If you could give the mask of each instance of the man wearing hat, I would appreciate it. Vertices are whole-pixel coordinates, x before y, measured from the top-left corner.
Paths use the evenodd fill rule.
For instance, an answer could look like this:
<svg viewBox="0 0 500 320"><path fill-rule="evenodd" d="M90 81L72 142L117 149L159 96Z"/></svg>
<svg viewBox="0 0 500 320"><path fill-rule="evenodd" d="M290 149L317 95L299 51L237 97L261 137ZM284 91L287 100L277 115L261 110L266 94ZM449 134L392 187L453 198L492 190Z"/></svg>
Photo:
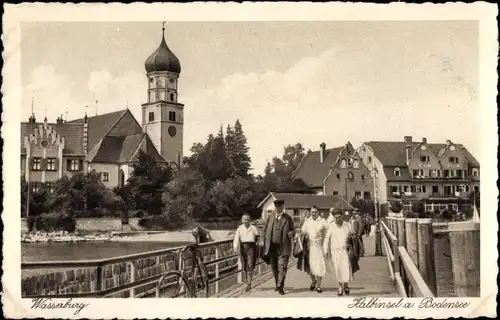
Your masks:
<svg viewBox="0 0 500 320"><path fill-rule="evenodd" d="M279 294L284 295L284 286L288 262L292 249L292 241L295 231L293 220L289 215L284 212L284 200L275 200L274 203L275 208L274 212L267 217L265 225L264 242L263 254L266 262L270 263L276 286L275 290L279 292Z"/></svg>

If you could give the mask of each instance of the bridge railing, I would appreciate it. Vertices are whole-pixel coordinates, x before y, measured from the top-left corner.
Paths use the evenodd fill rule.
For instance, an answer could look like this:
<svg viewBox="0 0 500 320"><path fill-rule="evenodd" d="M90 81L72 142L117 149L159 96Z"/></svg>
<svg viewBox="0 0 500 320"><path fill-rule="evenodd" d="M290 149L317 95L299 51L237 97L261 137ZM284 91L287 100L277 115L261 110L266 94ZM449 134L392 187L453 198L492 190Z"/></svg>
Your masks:
<svg viewBox="0 0 500 320"><path fill-rule="evenodd" d="M95 260L32 262L22 262L21 267L22 273L32 273L36 270L34 275L23 276L22 283L22 296L26 298L37 297L65 298L72 297L117 297L121 298L148 297L153 297L158 295L156 286L159 280L166 272L179 269L180 252L185 247L177 247L105 259ZM199 244L209 275L209 296L216 296L243 281L239 256L233 252L231 239ZM255 274L259 274L265 270L265 266L259 259ZM165 281L165 285L161 289L171 286L173 282ZM184 266L189 270L190 265Z"/></svg>
<svg viewBox="0 0 500 320"><path fill-rule="evenodd" d="M411 297L450 296L466 297L479 296L479 272L480 268L479 223L471 222L459 222L451 223L435 222L431 219L400 218L388 217L382 223L382 242L389 264L389 268L397 289L401 295ZM445 252L449 246L450 255ZM438 281L444 285L438 287Z"/></svg>

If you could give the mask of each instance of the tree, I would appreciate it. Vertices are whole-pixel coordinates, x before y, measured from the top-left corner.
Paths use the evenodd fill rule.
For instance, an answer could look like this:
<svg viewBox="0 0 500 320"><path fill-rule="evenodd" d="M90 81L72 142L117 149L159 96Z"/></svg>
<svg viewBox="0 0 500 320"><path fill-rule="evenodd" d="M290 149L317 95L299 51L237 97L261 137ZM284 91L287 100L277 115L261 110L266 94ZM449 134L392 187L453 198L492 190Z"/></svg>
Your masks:
<svg viewBox="0 0 500 320"><path fill-rule="evenodd" d="M248 176L248 174L251 169L251 159L249 155L249 149L247 145L247 140L245 135L243 131L241 123L237 120L235 124L234 129L228 125L226 132L226 146L229 159L234 169L234 174L240 176Z"/></svg>
<svg viewBox="0 0 500 320"><path fill-rule="evenodd" d="M402 206L401 202L397 201L393 201L395 202L390 202L390 208L393 213L400 213L402 210Z"/></svg>
<svg viewBox="0 0 500 320"><path fill-rule="evenodd" d="M223 181L217 181L213 183L207 194L207 197L211 204L214 208L217 216L221 217L226 216L239 217L250 207L253 194L251 187L252 187L251 182L248 178L237 176L236 177L227 179Z"/></svg>
<svg viewBox="0 0 500 320"><path fill-rule="evenodd" d="M163 189L168 182L172 179L172 170L169 166L165 166L157 163L153 157L145 153L141 150L138 156L138 160L132 165L133 171L125 186L117 191L129 207L138 210L144 210L151 214L161 214L163 209L164 204L162 200Z"/></svg>
<svg viewBox="0 0 500 320"><path fill-rule="evenodd" d="M41 184L39 189L36 191L31 190L29 193L29 216L35 216L40 214L49 212L51 208L51 196L49 190L45 184ZM22 216L26 216L26 212L28 196L28 188L29 186L24 176L21 176L21 212Z"/></svg>
<svg viewBox="0 0 500 320"><path fill-rule="evenodd" d="M209 207L205 196L206 194L206 182L202 174L190 168L182 168L174 179L168 183L164 191L162 198L165 205L164 213L168 213L170 219L176 218L185 221L191 218L202 218Z"/></svg>

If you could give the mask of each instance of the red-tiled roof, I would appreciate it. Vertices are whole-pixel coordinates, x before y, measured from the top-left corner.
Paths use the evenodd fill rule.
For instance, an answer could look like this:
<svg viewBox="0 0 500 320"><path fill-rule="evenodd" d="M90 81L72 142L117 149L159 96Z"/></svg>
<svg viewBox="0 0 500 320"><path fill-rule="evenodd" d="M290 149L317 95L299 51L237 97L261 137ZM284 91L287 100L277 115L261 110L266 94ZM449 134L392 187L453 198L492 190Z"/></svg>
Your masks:
<svg viewBox="0 0 500 320"><path fill-rule="evenodd" d="M334 164L338 157L340 152L345 146L343 146L325 150L325 159L322 164L320 161L320 151L310 152L306 154L297 168L294 172L294 179L300 179L304 182L311 187L322 187L324 179L326 178L330 171L330 167Z"/></svg>
<svg viewBox="0 0 500 320"><path fill-rule="evenodd" d="M108 132L115 124L126 112L131 112L128 110L122 110L114 112L91 117L88 117L88 147L90 151ZM84 119L80 118L67 122L68 123L83 123Z"/></svg>
<svg viewBox="0 0 500 320"><path fill-rule="evenodd" d="M364 144L369 145L373 150L376 158L381 162L383 166L394 167L402 167L406 166L406 146L408 145L405 141L397 142L375 141L371 141ZM479 166L478 162L470 152L461 144L455 144L459 149L460 147L469 164L475 166ZM444 148L446 144L429 143L428 146L433 152L437 156L440 150ZM422 142L416 141L409 143L411 152Z"/></svg>
<svg viewBox="0 0 500 320"><path fill-rule="evenodd" d="M327 209L332 207L337 208L344 206L344 208L354 208L344 200L337 196L331 196L308 194L280 193L275 193L271 192L258 206L260 209L264 203L270 198L272 198L275 200L283 200L285 203L285 207L290 209L299 208L311 208L314 204L320 209Z"/></svg>
<svg viewBox="0 0 500 320"><path fill-rule="evenodd" d="M48 123L48 125L55 129L56 132L65 139L65 146L63 150L63 155L77 155L81 156L84 154L83 147L83 125L80 123L73 123L67 122L58 124L54 123ZM21 154L27 153L24 145L24 138L29 135L30 129L30 123L26 122L21 122L21 135L20 140ZM31 125L31 129L44 125L44 123L36 123Z"/></svg>

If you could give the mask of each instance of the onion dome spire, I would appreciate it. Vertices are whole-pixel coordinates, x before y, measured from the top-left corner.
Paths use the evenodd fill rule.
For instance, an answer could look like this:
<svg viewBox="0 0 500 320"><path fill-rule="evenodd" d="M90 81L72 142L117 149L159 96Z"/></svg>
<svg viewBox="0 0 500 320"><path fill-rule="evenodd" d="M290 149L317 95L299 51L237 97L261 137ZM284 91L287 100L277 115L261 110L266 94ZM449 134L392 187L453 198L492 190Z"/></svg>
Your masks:
<svg viewBox="0 0 500 320"><path fill-rule="evenodd" d="M157 50L150 55L147 59L145 63L145 68L147 73L159 71L167 71L177 73L181 73L181 68L179 60L175 55L169 48L166 42L165 37L165 26L163 21L162 32L162 39L160 45Z"/></svg>

